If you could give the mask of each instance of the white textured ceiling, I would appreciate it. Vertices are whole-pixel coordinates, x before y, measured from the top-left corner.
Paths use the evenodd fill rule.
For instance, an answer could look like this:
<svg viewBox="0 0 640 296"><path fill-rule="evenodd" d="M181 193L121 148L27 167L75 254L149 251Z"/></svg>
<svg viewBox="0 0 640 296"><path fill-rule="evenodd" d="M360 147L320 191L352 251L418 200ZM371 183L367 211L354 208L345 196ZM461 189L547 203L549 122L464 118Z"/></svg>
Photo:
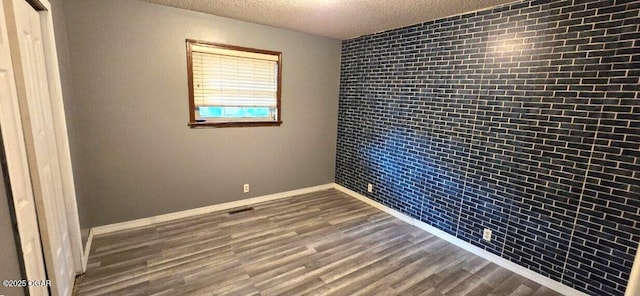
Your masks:
<svg viewBox="0 0 640 296"><path fill-rule="evenodd" d="M231 18L339 39L346 39L445 17L511 2L514 0L142 0L149 2Z"/></svg>

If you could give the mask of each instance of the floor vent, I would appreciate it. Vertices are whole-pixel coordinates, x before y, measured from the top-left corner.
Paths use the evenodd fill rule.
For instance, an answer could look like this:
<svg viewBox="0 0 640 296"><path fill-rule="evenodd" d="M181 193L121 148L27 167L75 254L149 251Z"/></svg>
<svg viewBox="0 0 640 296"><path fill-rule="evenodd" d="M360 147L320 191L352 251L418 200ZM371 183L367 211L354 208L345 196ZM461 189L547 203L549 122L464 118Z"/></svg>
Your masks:
<svg viewBox="0 0 640 296"><path fill-rule="evenodd" d="M245 208L229 211L228 214L231 215L235 214L249 211L253 211L255 209L252 207L247 207L249 208Z"/></svg>

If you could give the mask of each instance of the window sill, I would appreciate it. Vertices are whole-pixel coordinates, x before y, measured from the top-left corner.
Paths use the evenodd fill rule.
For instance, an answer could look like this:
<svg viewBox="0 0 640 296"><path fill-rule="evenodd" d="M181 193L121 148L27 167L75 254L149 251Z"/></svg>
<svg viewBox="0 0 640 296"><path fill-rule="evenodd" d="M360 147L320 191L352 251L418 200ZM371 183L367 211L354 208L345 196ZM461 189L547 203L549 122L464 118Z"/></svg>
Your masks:
<svg viewBox="0 0 640 296"><path fill-rule="evenodd" d="M187 125L191 128L216 128L237 127L251 127L274 126L280 126L282 123L282 121L257 121L255 122L191 122Z"/></svg>

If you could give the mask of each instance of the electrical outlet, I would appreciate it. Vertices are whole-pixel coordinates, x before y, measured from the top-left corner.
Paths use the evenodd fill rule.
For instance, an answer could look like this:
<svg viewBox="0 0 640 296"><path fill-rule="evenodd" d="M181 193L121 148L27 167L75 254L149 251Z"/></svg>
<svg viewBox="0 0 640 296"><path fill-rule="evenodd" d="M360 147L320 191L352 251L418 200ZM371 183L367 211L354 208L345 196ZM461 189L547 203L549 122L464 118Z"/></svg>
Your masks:
<svg viewBox="0 0 640 296"><path fill-rule="evenodd" d="M486 228L485 228L483 232L483 239L486 241L491 241L492 237L492 231L490 229Z"/></svg>
<svg viewBox="0 0 640 296"><path fill-rule="evenodd" d="M244 193L248 193L250 190L250 185L248 184L244 184L243 187L243 191Z"/></svg>
<svg viewBox="0 0 640 296"><path fill-rule="evenodd" d="M373 185L370 183L369 182L367 189L368 192L373 192Z"/></svg>

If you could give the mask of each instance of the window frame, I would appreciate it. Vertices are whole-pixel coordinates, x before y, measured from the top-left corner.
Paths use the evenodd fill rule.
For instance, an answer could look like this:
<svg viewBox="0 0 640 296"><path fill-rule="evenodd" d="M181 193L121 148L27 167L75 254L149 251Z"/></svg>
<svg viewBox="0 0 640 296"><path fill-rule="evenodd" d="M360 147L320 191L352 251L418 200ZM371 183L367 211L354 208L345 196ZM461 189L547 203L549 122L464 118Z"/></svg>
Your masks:
<svg viewBox="0 0 640 296"><path fill-rule="evenodd" d="M282 52L266 50L237 46L191 39L186 39L187 49L187 66L189 98L189 121L188 126L192 128L205 127L214 127L218 128L225 127L246 127L269 126L280 126L282 123L281 97L282 91ZM231 121L209 122L198 122L195 117L195 93L193 83L194 81L193 76L192 45L202 45L217 48L239 51L273 55L278 57L277 66L277 87L276 94L277 98L276 105L276 119L272 121L259 120L253 121Z"/></svg>

